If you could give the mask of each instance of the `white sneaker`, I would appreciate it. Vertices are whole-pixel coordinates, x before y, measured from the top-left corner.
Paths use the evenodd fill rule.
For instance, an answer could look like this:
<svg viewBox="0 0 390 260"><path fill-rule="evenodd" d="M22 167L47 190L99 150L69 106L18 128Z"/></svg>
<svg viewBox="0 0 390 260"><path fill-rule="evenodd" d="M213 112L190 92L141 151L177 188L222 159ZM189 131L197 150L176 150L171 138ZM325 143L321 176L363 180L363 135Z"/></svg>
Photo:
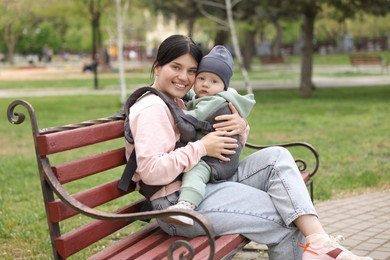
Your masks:
<svg viewBox="0 0 390 260"><path fill-rule="evenodd" d="M334 237L320 234L316 234L311 236L310 242L307 242L306 245L301 245L304 249L303 260L335 260L333 259L342 260L372 260L372 257L364 257L358 256L354 254L339 244L340 240L341 241L345 239L341 236Z"/></svg>
<svg viewBox="0 0 390 260"><path fill-rule="evenodd" d="M193 219L183 216L168 216L170 217L161 218L161 220L167 223L178 224L176 225L187 226L192 226L194 223ZM193 204L189 202L185 201L179 201L177 204L169 207L166 209L179 209L190 210L194 210L196 206Z"/></svg>

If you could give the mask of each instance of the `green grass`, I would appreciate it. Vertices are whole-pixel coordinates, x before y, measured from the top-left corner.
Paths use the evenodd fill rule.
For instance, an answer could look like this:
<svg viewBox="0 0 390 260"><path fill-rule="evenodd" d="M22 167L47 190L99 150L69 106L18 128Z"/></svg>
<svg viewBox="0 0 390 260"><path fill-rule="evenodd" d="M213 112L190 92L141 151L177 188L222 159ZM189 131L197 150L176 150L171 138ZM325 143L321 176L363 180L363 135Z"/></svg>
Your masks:
<svg viewBox="0 0 390 260"><path fill-rule="evenodd" d="M388 115L390 108L390 87L367 87L359 88L317 89L311 99L299 99L293 90L256 92L256 112L252 113L249 119L252 130L249 140L253 142L270 143L301 140L310 143L315 146L320 155L320 169L315 179L315 197L322 200L329 199L338 194L352 191L359 188L367 188L390 184L390 134L390 119Z"/></svg>
<svg viewBox="0 0 390 260"><path fill-rule="evenodd" d="M316 54L313 57L313 64L316 65L350 65L349 54L347 53L337 53L333 54L328 54L324 55ZM384 60L390 61L390 51L383 51L379 52L370 52L372 53L367 52L366 54L372 54L381 56ZM300 63L301 57L296 55L292 55L294 56L288 56L287 59L288 62L297 64Z"/></svg>
<svg viewBox="0 0 390 260"><path fill-rule="evenodd" d="M315 197L317 201L330 199L345 193L357 192L367 189L381 189L390 185L390 120L389 116L390 106L390 86L357 88L317 89L309 99L301 99L296 90L255 91L257 103L248 120L251 127L250 142L262 144L271 144L295 141L304 141L312 144L320 154L320 168L315 178ZM0 103L1 118L0 129L0 244L1 258L8 259L20 258L51 259L51 252L34 151L29 123L17 126L9 124L5 117L6 108L13 99L1 98ZM62 125L110 115L121 109L119 97L114 95L102 96L43 97L26 99L34 106L40 128ZM304 151L292 150L294 156L305 156ZM250 152L245 149L243 157ZM84 254L73 259L84 258ZM23 108L16 110L25 112Z"/></svg>

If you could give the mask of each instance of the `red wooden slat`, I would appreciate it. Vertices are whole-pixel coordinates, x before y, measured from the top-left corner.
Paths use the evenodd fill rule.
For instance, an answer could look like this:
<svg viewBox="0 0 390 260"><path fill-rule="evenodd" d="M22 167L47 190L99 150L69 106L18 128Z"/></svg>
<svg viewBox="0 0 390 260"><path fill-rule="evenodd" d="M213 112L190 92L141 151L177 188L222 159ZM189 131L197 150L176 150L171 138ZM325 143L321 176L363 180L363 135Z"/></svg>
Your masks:
<svg viewBox="0 0 390 260"><path fill-rule="evenodd" d="M131 247L127 248L114 256L110 259L119 259L123 260L128 259L154 259L152 258L147 258L143 257L143 255L152 249L157 247L167 239L171 237L169 236L160 229L157 229L155 233L150 234L149 236L145 237L140 241L136 243L134 243Z"/></svg>
<svg viewBox="0 0 390 260"><path fill-rule="evenodd" d="M216 238L216 246L214 259L221 259L232 252L235 248L240 248L249 242L248 241L247 239L241 235L237 234L233 234L229 235L224 235L218 238ZM210 249L211 248L207 247L194 256L194 260L204 260L208 259Z"/></svg>
<svg viewBox="0 0 390 260"><path fill-rule="evenodd" d="M181 240L185 240L185 238L177 236L171 236L165 235L166 237L160 241L160 243L158 246L150 247L148 251L145 251L145 253L141 255L140 254L137 258L133 258L136 260L151 259L161 259L168 255L167 254L170 246L170 245L176 241ZM120 259L120 255L119 258L117 259ZM131 258L126 258L129 259Z"/></svg>
<svg viewBox="0 0 390 260"><path fill-rule="evenodd" d="M159 226L158 226L157 222L152 222L144 227L140 230L125 238L112 244L111 246L106 248L94 255L88 258L88 259L93 260L98 260L109 259L113 257L117 254L130 247L134 244L140 241L145 237L150 235L154 233L158 230L160 230Z"/></svg>
<svg viewBox="0 0 390 260"><path fill-rule="evenodd" d="M121 191L117 187L119 180L116 180L109 182L78 193L74 195L74 198L89 207L93 208L115 199L131 192L135 190L135 184L132 182L127 192ZM60 200L56 200L48 203L48 211L49 217L51 222L57 223L64 220L77 214L78 212L72 209Z"/></svg>
<svg viewBox="0 0 390 260"><path fill-rule="evenodd" d="M69 232L55 239L55 243L56 249L63 258L70 256L79 251L107 236L127 225L132 222L115 222L109 221L95 220L79 228ZM140 211L140 204L137 208L132 204L115 213L132 213Z"/></svg>
<svg viewBox="0 0 390 260"><path fill-rule="evenodd" d="M198 253L206 247L208 246L209 242L208 238L205 236L199 236L189 240L191 244L196 251L196 253ZM183 254L185 258L188 258L188 250L184 248L178 248L174 251L173 255L173 259L179 259L180 255ZM167 258L168 257L164 257L163 260L166 260Z"/></svg>
<svg viewBox="0 0 390 260"><path fill-rule="evenodd" d="M95 255L92 256L88 259L137 259L141 260L146 259L167 259L167 255L168 249L172 242L179 240L189 240L197 253L194 259L206 259L209 255L208 240L206 236L201 236L191 239L180 237L172 237L160 230L156 223L152 223L158 232L146 234L142 239L138 237L139 243L134 242L135 239L131 236L120 241L119 241ZM215 259L221 259L235 249L244 246L248 241L243 236L236 234L231 235L225 235L216 239L216 248L217 250ZM173 255L173 259L178 259L181 252L188 252L182 248L178 248ZM151 237L146 239L146 235Z"/></svg>
<svg viewBox="0 0 390 260"><path fill-rule="evenodd" d="M77 160L54 166L52 168L60 183L62 184L66 183L92 175L96 173L102 172L122 165L126 164L125 149L124 147L118 149L95 155Z"/></svg>
<svg viewBox="0 0 390 260"><path fill-rule="evenodd" d="M40 135L37 136L37 140L39 153L42 156L59 152L81 147L109 140L118 138L123 137L124 129L122 120L102 124L79 128L66 131Z"/></svg>

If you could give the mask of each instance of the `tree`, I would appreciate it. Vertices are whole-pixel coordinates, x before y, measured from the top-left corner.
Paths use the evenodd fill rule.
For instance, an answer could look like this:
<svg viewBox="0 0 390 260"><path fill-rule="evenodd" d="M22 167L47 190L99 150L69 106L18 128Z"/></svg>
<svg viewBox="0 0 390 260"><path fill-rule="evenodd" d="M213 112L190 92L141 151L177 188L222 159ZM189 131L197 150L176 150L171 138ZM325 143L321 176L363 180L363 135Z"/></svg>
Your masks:
<svg viewBox="0 0 390 260"><path fill-rule="evenodd" d="M272 41L272 52L271 50L273 56L281 56L281 49L284 31L284 26L283 28L282 20L289 23L297 19L296 13L292 9L291 11L291 6L282 0L265 0L261 2L261 7L258 12L259 16L268 21L272 24L275 29L276 33L274 38Z"/></svg>
<svg viewBox="0 0 390 260"><path fill-rule="evenodd" d="M117 42L118 52L119 74L120 81L121 95L121 103L123 104L125 103L127 94L126 93L126 82L124 69L123 50L123 23L125 15L127 12L129 4L129 0L125 0L122 8L121 0L116 0L117 16L117 28L118 38Z"/></svg>
<svg viewBox="0 0 390 260"><path fill-rule="evenodd" d="M188 36L193 36L195 22L197 18L202 17L202 15L197 8L195 8L197 4L197 0L172 0L168 1L164 0L149 0L148 3L150 8L156 12L161 12L165 17L169 19L174 18L179 24L184 22L187 24L187 28Z"/></svg>
<svg viewBox="0 0 390 260"><path fill-rule="evenodd" d="M390 1L362 0L325 0L320 2L309 0L298 0L291 4L290 1L285 0L286 4L290 4L291 9L297 11L303 15L302 30L303 45L302 49L301 70L301 74L299 90L302 97L311 97L313 86L312 79L314 33L314 25L316 17L322 10L324 5L328 5L335 8L336 10L341 11L344 17L353 17L359 13L368 13L376 15L386 15L390 10Z"/></svg>
<svg viewBox="0 0 390 260"><path fill-rule="evenodd" d="M303 43L301 55L301 73L299 90L302 97L310 97L312 93L313 85L312 81L313 59L314 45L313 47L314 39L314 24L316 16L320 9L320 5L314 1L304 1L301 7L302 7L303 20L302 25L302 37Z"/></svg>
<svg viewBox="0 0 390 260"><path fill-rule="evenodd" d="M232 9L237 4L242 0L238 0L233 3L229 0L225 0L224 4L209 1L199 1L198 5L202 14L219 24L229 29L234 50L235 55L245 82L245 86L248 94L253 92L248 73L244 66L241 52L238 39L237 33L235 28ZM220 18L213 15L208 11L206 11L205 7L209 7L206 9L215 8L225 10L226 14L226 18Z"/></svg>
<svg viewBox="0 0 390 260"><path fill-rule="evenodd" d="M15 48L19 40L22 36L23 32L27 32L28 30L32 28L35 23L35 18L32 14L29 8L29 2L24 0L16 1L12 1L0 0L0 31L3 37L2 37L7 50L7 61L12 64L14 63L14 54Z"/></svg>
<svg viewBox="0 0 390 260"><path fill-rule="evenodd" d="M108 0L84 0L73 2L74 6L72 11L76 14L80 15L87 18L91 25L92 37L92 50L91 59L94 65L94 88L97 89L98 87L98 73L97 64L101 65L103 70L109 70L109 65L104 60L105 53L103 47L103 42L101 26L101 22L103 11L108 12L113 9L114 6L112 1Z"/></svg>
<svg viewBox="0 0 390 260"><path fill-rule="evenodd" d="M240 30L238 30L242 32L241 38L243 38L241 46L243 53L243 62L245 69L250 70L252 61L253 54L257 51L255 50L256 42L256 36L258 32L263 27L264 23L263 19L258 15L259 11L259 2L255 0L247 0L245 1L241 1L239 5L236 5L236 8L234 8L234 15L236 23L238 22L238 26L240 26Z"/></svg>
<svg viewBox="0 0 390 260"><path fill-rule="evenodd" d="M34 53L41 53L43 48L51 49L58 51L61 46L61 37L60 32L53 27L53 24L48 21L44 20L44 21L40 23L35 25L34 28L25 31L20 38L17 44L17 51L25 54Z"/></svg>

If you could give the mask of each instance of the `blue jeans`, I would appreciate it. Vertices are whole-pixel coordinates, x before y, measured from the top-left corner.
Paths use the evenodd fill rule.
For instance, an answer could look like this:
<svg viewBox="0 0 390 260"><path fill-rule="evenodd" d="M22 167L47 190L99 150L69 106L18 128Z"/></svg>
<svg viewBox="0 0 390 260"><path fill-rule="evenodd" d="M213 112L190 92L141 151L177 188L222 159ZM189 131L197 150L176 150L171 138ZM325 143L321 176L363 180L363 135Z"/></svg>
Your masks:
<svg viewBox="0 0 390 260"><path fill-rule="evenodd" d="M205 198L195 210L203 214L214 227L216 235L239 233L251 240L268 246L270 259L302 259L302 249L296 244L303 240L303 235L292 222L300 216L307 214L317 215L305 185L301 177L298 169L289 151L281 147L271 147L256 152L242 160L235 175L229 181L213 184L207 184ZM169 234L192 237L204 234L201 228L196 224L190 227L186 227L169 224L159 221L161 228ZM179 191L166 197L151 201L155 209L164 209L176 203L178 198Z"/></svg>

